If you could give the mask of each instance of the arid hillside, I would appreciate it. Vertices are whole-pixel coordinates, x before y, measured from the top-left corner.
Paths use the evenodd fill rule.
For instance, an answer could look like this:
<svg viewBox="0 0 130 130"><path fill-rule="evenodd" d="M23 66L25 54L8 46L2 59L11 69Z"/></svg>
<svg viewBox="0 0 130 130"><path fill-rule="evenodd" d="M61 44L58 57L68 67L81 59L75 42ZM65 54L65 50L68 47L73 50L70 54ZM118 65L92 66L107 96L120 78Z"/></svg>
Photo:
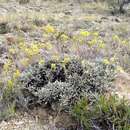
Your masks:
<svg viewBox="0 0 130 130"><path fill-rule="evenodd" d="M34 0L0 0L0 122L0 130L64 130L119 130L130 130L130 110L129 103L124 102L123 97L129 102L130 96L130 6L128 1L123 7L123 12L119 12L116 0L112 4L106 0ZM99 105L101 109L101 112L98 107Z"/></svg>

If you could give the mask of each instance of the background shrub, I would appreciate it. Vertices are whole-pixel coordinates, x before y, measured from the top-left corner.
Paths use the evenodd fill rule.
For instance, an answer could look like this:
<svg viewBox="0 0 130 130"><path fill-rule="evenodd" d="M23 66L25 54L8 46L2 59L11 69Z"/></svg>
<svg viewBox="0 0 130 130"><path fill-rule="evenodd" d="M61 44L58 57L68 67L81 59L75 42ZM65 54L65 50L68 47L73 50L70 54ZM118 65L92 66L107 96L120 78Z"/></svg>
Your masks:
<svg viewBox="0 0 130 130"><path fill-rule="evenodd" d="M108 4L113 8L113 13L117 13L115 12L120 13L124 13L125 11L124 6L130 3L130 0L107 0Z"/></svg>
<svg viewBox="0 0 130 130"><path fill-rule="evenodd" d="M30 2L30 0L18 0L19 4L26 4Z"/></svg>

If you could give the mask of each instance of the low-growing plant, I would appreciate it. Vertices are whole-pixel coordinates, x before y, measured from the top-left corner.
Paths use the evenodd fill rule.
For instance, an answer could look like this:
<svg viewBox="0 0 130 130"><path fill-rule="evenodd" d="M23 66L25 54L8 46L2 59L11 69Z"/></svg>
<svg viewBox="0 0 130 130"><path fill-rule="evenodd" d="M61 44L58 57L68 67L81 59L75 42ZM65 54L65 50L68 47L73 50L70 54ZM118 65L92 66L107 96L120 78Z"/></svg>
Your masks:
<svg viewBox="0 0 130 130"><path fill-rule="evenodd" d="M0 110L0 122L2 120L6 120L13 116L15 116L15 111L16 113L15 107L15 103L7 104L6 105L1 103Z"/></svg>
<svg viewBox="0 0 130 130"><path fill-rule="evenodd" d="M124 13L125 11L124 6L130 3L130 0L107 0L108 4L113 8L113 13L117 12L118 13Z"/></svg>
<svg viewBox="0 0 130 130"><path fill-rule="evenodd" d="M0 34L5 34L9 32L8 22L1 22L0 25Z"/></svg>
<svg viewBox="0 0 130 130"><path fill-rule="evenodd" d="M26 4L30 2L30 0L18 0L19 4Z"/></svg>
<svg viewBox="0 0 130 130"><path fill-rule="evenodd" d="M92 105L89 104L87 99L85 98L81 99L73 108L72 112L73 116L77 119L84 128L84 129L88 130L92 130L94 129L99 130L97 129L104 130L129 130L130 128L130 107L127 101L123 99L120 100L119 98L115 96L111 96L107 97L103 95L104 96L99 96L99 97L96 102Z"/></svg>
<svg viewBox="0 0 130 130"><path fill-rule="evenodd" d="M45 104L51 106L53 105L51 104L66 104L62 106L68 106L68 107L74 104L76 100L77 100L85 94L86 95L92 99L92 93L103 93L107 91L111 86L111 84L114 78L114 69L113 65L110 65L102 63L87 64L83 65L82 64L80 60L72 59L65 62L65 60L53 61L49 61L44 64L40 65L37 63L29 67L27 70L23 72L19 82L20 90L22 94L21 95L20 97L18 94L18 103L21 103L22 106L26 106L26 108L31 108L35 106L36 105L41 105Z"/></svg>

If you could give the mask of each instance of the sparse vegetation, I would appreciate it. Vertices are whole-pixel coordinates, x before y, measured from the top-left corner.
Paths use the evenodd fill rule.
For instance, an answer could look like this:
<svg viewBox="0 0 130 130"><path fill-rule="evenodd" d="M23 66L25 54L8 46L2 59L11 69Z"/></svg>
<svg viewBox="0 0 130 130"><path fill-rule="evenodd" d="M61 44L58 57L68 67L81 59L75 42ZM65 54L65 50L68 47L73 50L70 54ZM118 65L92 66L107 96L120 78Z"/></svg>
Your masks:
<svg viewBox="0 0 130 130"><path fill-rule="evenodd" d="M89 101L84 98L79 101L74 107L72 111L73 114L83 127L88 130L97 129L99 129L104 130L102 129L109 130L114 130L112 129L121 130L129 130L130 128L130 122L129 124L130 116L130 108L126 101L124 99L120 100L115 96L105 97L107 96L99 96L99 97L96 102L92 105L91 105L87 102Z"/></svg>
<svg viewBox="0 0 130 130"><path fill-rule="evenodd" d="M71 123L70 129L105 130L129 130L129 115L129 101L127 105L127 102L121 98L125 95L129 99L130 92L127 84L127 91L125 87L124 78L118 79L119 85L118 87L115 83L118 74L124 75L129 85L130 61L130 24L129 0L80 0L75 1L69 0L45 0L0 0L0 83L0 121L6 120L6 121L15 115L14 119L18 117L17 113L21 114L26 112L31 116L39 118L38 109L47 111L45 115L46 125L50 127L51 125L57 129L62 128L63 123L57 122L59 115L65 115L69 118L71 117L75 124ZM72 117L71 109L73 112L75 119ZM109 12L111 11L115 14L113 15ZM114 97L117 93L118 97ZM124 14L126 9L127 13Z"/></svg>
<svg viewBox="0 0 130 130"><path fill-rule="evenodd" d="M26 4L30 2L30 0L18 0L19 4Z"/></svg>
<svg viewBox="0 0 130 130"><path fill-rule="evenodd" d="M113 13L117 13L115 12L119 13L123 13L124 14L126 10L125 10L124 6L130 4L130 0L107 0L108 4L113 8Z"/></svg>

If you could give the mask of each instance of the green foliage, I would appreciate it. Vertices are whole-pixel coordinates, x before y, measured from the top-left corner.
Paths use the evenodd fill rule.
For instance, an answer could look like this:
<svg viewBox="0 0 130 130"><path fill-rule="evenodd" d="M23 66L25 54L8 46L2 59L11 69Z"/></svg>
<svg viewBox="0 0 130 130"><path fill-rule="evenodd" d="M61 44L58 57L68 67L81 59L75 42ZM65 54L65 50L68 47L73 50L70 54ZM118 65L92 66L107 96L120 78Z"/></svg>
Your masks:
<svg viewBox="0 0 130 130"><path fill-rule="evenodd" d="M26 4L30 2L30 0L18 0L19 4Z"/></svg>
<svg viewBox="0 0 130 130"><path fill-rule="evenodd" d="M124 13L125 12L124 7L126 5L130 3L130 1L128 0L107 0L108 4L113 8L113 13L117 13L115 12L120 13Z"/></svg>
<svg viewBox="0 0 130 130"><path fill-rule="evenodd" d="M31 108L38 104L42 105L45 104L52 106L52 104L61 104L64 106L68 106L68 107L75 103L76 99L77 100L84 95L84 94L88 96L90 100L93 100L93 94L98 93L103 93L107 91L111 86L111 84L114 78L114 69L113 65L108 65L101 62L102 63L97 63L82 65L80 60L78 60L72 59L66 63L62 60L58 61L49 61L42 65L36 64L33 65L23 72L21 77L20 80L20 90L22 94L20 97L18 94L18 103L19 103L27 108Z"/></svg>
<svg viewBox="0 0 130 130"><path fill-rule="evenodd" d="M0 88L1 90L0 106L0 120L6 119L5 120L15 115L15 110L16 106L15 97L16 99L15 94L14 90L15 92L14 84L13 80L8 80L8 83L7 83L5 88Z"/></svg>
<svg viewBox="0 0 130 130"><path fill-rule="evenodd" d="M108 130L129 130L130 128L130 108L126 100L122 99L120 100L118 97L114 96L107 97L105 96L99 96L99 97L96 102L92 105L91 106L85 98L82 99L74 106L72 111L73 115L74 116L79 120L82 125L83 123L84 128L87 130L92 130L93 128L103 130L103 129Z"/></svg>
<svg viewBox="0 0 130 130"><path fill-rule="evenodd" d="M3 103L0 102L0 120L5 120L15 115L16 110L15 109L15 103L14 102L12 103L5 103L7 104Z"/></svg>
<svg viewBox="0 0 130 130"><path fill-rule="evenodd" d="M83 81L85 81L84 85L85 85L89 86L87 88L89 87L89 90L92 92L96 92L100 93L104 92L104 91L109 89L112 85L111 83L113 82L115 73L115 71L114 73L115 69L114 65L102 63L103 62L96 62L96 63L89 65L90 64L86 65L85 73L84 71L83 77Z"/></svg>
<svg viewBox="0 0 130 130"><path fill-rule="evenodd" d="M0 24L0 34L5 34L9 32L8 23L7 22L3 22L1 23Z"/></svg>

